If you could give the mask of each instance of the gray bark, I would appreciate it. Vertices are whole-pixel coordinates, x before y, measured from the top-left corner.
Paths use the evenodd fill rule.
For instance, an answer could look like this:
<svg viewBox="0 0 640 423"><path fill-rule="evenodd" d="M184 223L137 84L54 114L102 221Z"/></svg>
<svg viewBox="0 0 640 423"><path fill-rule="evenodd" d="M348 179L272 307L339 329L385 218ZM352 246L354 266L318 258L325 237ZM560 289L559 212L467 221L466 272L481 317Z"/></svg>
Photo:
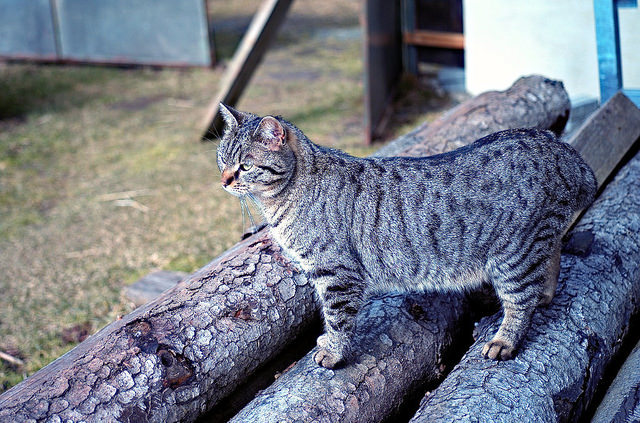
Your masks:
<svg viewBox="0 0 640 423"><path fill-rule="evenodd" d="M310 326L317 314L313 290L263 233L241 243L159 298L106 327L63 356L0 396L0 422L57 419L79 421L192 421L206 409L228 395L263 363L285 348L289 342Z"/></svg>
<svg viewBox="0 0 640 423"><path fill-rule="evenodd" d="M309 353L291 369L261 393L230 421L259 423L282 422L370 422L379 421L396 413L412 394L432 388L437 381L441 380L448 367L455 362L455 350L460 350L460 343L464 347L472 328L468 302L463 296L414 295L388 295L372 299L358 316L357 331L353 345L358 354L357 358L344 367L332 370L318 366L313 359L315 349Z"/></svg>
<svg viewBox="0 0 640 423"><path fill-rule="evenodd" d="M561 133L568 119L570 108L569 98L561 82L548 79L538 75L519 78L508 90L503 92L493 91L483 93L474 98L459 105L431 123L425 123L410 133L390 143L378 151L374 156L393 156L397 155L416 156L427 156L453 150L494 132L519 127L534 127L554 130L557 136Z"/></svg>
<svg viewBox="0 0 640 423"><path fill-rule="evenodd" d="M263 231L236 246L159 298L106 327L63 356L0 396L0 421L126 421L192 421L203 412L214 407L249 380L259 367L275 357L301 334L318 322L317 305L312 287L272 242L267 233ZM432 124L437 130L430 131L431 124L409 135L409 142L398 141L395 145L405 145L404 154L424 154L423 147L442 151L506 127L538 126L544 128L560 125L566 118L569 108L568 96L560 83L539 77L521 78L509 91L476 97ZM452 300L450 304L443 304L439 313L446 315L459 304ZM434 325L437 338L450 336ZM441 134L440 138L430 139L435 134ZM390 357L386 363L397 362Z"/></svg>
<svg viewBox="0 0 640 423"><path fill-rule="evenodd" d="M588 406L607 365L620 347L620 341L626 335L630 318L640 307L640 172L640 155L624 167L615 180L585 214L574 230L573 234L593 233L593 242L582 256L563 254L558 292L549 307L539 308L519 353L513 361L495 362L483 359L480 355L481 348L498 329L501 313L482 320L477 329L477 340L458 364L436 390L426 396L412 422L445 422L522 421L531 422L576 421Z"/></svg>

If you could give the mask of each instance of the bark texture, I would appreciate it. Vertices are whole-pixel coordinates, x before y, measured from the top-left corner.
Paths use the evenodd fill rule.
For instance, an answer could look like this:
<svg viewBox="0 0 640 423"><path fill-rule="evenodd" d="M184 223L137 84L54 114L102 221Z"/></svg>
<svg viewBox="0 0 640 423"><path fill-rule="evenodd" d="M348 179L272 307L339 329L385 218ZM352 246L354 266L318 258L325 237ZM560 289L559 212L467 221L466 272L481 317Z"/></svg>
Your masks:
<svg viewBox="0 0 640 423"><path fill-rule="evenodd" d="M203 412L213 407L251 377L260 366L274 357L318 321L317 305L312 287L272 242L264 230L236 246L154 301L106 327L60 358L0 396L0 421L134 421L145 422L192 421ZM508 91L483 95L469 101L433 123L437 130L425 126L394 143L383 155L406 154L420 155L449 149L500 129L511 127L536 126L543 128L560 125L568 115L569 101L561 83L536 76L520 79ZM437 313L445 315L460 304L453 299L450 304L443 304ZM393 332L383 332L391 341L391 348L397 347ZM389 371L397 361L388 358L383 365ZM406 313L406 310L383 313Z"/></svg>
<svg viewBox="0 0 640 423"><path fill-rule="evenodd" d="M587 212L573 231L573 236L589 240L585 233L594 235L591 243L582 256L563 254L558 290L552 304L538 309L520 352L514 360L503 362L484 360L479 352L500 325L501 313L482 320L477 329L478 339L459 363L436 390L426 396L412 422L449 422L520 421L533 422L576 421L587 407L607 365L620 347L620 340L627 334L630 317L640 309L640 174L640 155L628 163Z"/></svg>
<svg viewBox="0 0 640 423"><path fill-rule="evenodd" d="M241 243L177 286L152 302L108 326L60 358L0 396L0 422L39 421L158 421L192 421L205 410L229 394L263 363L273 357L312 323L317 313L313 290L304 277L300 276L263 232Z"/></svg>
<svg viewBox="0 0 640 423"><path fill-rule="evenodd" d="M468 315L468 303L463 296L448 297L435 295L408 295L389 295L372 299L358 316L357 334L354 340L354 348L360 355L346 366L332 370L318 366L313 359L314 349L245 407L231 422L341 422L374 422L394 414L405 401L407 396L421 389L427 389L442 378L447 366L443 358L453 359L449 352L468 339L473 324Z"/></svg>

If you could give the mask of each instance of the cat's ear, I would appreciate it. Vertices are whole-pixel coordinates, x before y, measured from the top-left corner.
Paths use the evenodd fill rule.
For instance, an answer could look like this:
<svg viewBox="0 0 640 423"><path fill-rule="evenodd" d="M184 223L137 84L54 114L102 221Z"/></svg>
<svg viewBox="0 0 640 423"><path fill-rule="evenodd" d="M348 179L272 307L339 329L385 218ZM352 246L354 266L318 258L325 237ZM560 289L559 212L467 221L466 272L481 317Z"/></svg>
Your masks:
<svg viewBox="0 0 640 423"><path fill-rule="evenodd" d="M286 132L284 127L278 120L271 116L267 116L262 119L255 131L254 136L258 137L261 143L271 151L278 151L286 142Z"/></svg>
<svg viewBox="0 0 640 423"><path fill-rule="evenodd" d="M222 103L220 103L219 108L221 114L228 128L232 130L236 129L241 123L244 117L242 113L234 109L233 108Z"/></svg>

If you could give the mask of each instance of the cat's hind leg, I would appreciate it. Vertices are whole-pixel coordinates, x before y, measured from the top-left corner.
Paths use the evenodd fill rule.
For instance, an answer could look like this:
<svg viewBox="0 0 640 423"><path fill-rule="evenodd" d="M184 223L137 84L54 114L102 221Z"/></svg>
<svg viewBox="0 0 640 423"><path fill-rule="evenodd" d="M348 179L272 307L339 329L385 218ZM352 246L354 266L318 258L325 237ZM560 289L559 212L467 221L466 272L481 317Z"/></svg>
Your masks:
<svg viewBox="0 0 640 423"><path fill-rule="evenodd" d="M496 266L489 273L496 293L502 304L504 315L500 328L491 340L484 347L481 354L485 357L496 360L507 360L512 358L530 326L532 316L541 299L546 283L550 257L533 254L517 257L512 257L500 265Z"/></svg>
<svg viewBox="0 0 640 423"><path fill-rule="evenodd" d="M527 306L518 306L511 304L503 304L504 316L500 327L498 331L490 341L485 344L482 350L482 354L485 358L489 358L495 360L508 360L512 358L524 335L530 324L532 314L535 309L535 303L531 309Z"/></svg>
<svg viewBox="0 0 640 423"><path fill-rule="evenodd" d="M560 269L561 249L560 239L553 251L553 254L548 262L543 292L540 301L539 305L547 305L551 303L556 291Z"/></svg>

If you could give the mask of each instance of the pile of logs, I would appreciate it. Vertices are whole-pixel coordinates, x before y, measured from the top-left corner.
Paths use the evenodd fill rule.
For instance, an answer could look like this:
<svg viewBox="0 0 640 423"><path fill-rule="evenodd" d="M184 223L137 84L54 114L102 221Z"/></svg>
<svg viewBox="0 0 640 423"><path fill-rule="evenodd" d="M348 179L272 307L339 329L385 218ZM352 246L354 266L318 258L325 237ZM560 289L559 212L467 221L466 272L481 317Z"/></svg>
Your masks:
<svg viewBox="0 0 640 423"><path fill-rule="evenodd" d="M322 369L312 361L314 339L321 331L317 300L307 278L284 256L265 230L248 238L153 301L108 326L32 376L0 396L0 422L41 421L136 421L145 422L194 421L206 413L206 421L268 422L301 421L351 422L398 421L570 421L594 415L602 422L640 414L639 346L628 358L635 361L635 377L624 379L624 368L605 392L618 367L638 339L638 330L631 323L640 309L640 157L633 157L632 145L640 136L640 111L620 93L609 101L569 140L593 167L604 191L567 236L558 290L551 305L539 309L520 353L512 361L498 362L482 359L479 350L500 322L500 311L464 296L425 294L390 294L372 298L359 317L355 361L337 370ZM537 76L521 78L509 90L482 94L383 148L377 155L425 155L447 151L499 130L518 127L542 127L561 133L571 106L561 83Z"/></svg>

